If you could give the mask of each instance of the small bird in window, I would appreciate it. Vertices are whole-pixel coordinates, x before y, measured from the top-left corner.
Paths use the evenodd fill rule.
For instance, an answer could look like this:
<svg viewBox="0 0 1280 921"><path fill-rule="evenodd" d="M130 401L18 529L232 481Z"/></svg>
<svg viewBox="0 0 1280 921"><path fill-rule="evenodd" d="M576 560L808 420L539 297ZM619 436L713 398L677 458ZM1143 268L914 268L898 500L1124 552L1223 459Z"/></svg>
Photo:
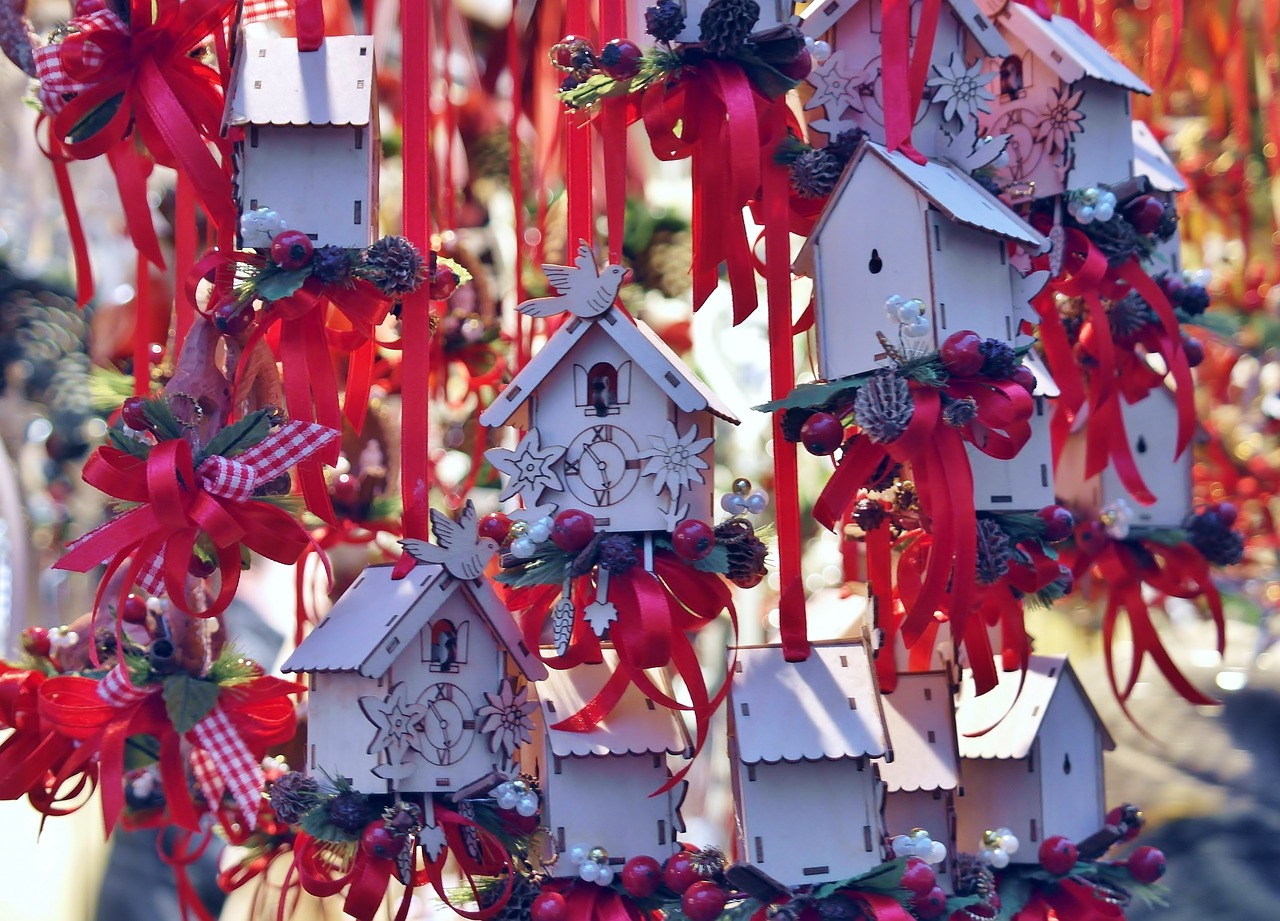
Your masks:
<svg viewBox="0 0 1280 921"><path fill-rule="evenodd" d="M597 267L592 249L584 239L580 244L573 266L544 264L542 268L550 284L558 292L554 296L535 298L520 303L516 309L530 317L549 317L567 311L579 317L588 318L605 313L613 303L619 289L629 271L621 265L607 264L602 271Z"/></svg>
<svg viewBox="0 0 1280 921"><path fill-rule="evenodd" d="M404 539L399 542L408 555L417 561L442 565L449 574L460 579L473 580L481 575L487 562L499 549L496 540L478 535L478 518L473 504L469 499L456 522L433 508L430 513L431 526L436 538L436 544L416 539Z"/></svg>

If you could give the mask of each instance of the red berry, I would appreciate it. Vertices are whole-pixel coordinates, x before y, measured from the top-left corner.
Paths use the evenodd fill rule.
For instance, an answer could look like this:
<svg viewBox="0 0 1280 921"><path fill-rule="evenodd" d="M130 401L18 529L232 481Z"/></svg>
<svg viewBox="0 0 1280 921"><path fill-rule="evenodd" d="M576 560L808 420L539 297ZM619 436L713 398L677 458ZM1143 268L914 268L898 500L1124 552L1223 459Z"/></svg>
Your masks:
<svg viewBox="0 0 1280 921"><path fill-rule="evenodd" d="M1119 840L1126 842L1132 841L1137 838L1141 831L1143 823L1141 817L1134 807L1126 805L1115 807L1107 813L1104 820L1106 824L1115 827L1126 826L1125 835Z"/></svg>
<svg viewBox="0 0 1280 921"><path fill-rule="evenodd" d="M255 319L255 312L251 304L231 297L219 303L214 309L212 316L215 327L225 335L235 337L246 331L253 323Z"/></svg>
<svg viewBox="0 0 1280 921"><path fill-rule="evenodd" d="M1159 228L1164 215L1165 208L1163 203L1156 197L1149 195L1145 195L1136 199L1125 207L1124 216L1139 234L1149 235L1155 233Z"/></svg>
<svg viewBox="0 0 1280 921"><path fill-rule="evenodd" d="M925 896L938 885L936 873L930 865L919 857L909 857L900 884L904 888L908 889L918 896Z"/></svg>
<svg viewBox="0 0 1280 921"><path fill-rule="evenodd" d="M215 561L211 560L206 560L192 552L188 568L188 574L198 579L204 579L210 577L217 569L217 565Z"/></svg>
<svg viewBox="0 0 1280 921"><path fill-rule="evenodd" d="M844 441L844 426L836 415L826 412L818 412L808 418L801 427L801 442L811 454L822 456L833 454Z"/></svg>
<svg viewBox="0 0 1280 921"><path fill-rule="evenodd" d="M1037 385L1037 381L1034 374L1029 368L1024 365L1020 365L1015 371L1011 379L1015 383L1020 385L1030 394L1034 394Z"/></svg>
<svg viewBox="0 0 1280 921"><path fill-rule="evenodd" d="M636 75L640 68L642 51L636 43L626 39L614 39L606 44L599 55L600 66L604 73L616 80L626 80Z"/></svg>
<svg viewBox="0 0 1280 921"><path fill-rule="evenodd" d="M695 866L691 852L681 851L668 859L663 870L663 879L668 888L677 893L682 893L696 882L702 879Z"/></svg>
<svg viewBox="0 0 1280 921"><path fill-rule="evenodd" d="M951 374L961 377L970 377L979 373L984 363L984 357L980 349L983 339L973 330L960 330L947 337L940 348L940 358L943 365Z"/></svg>
<svg viewBox="0 0 1280 921"><path fill-rule="evenodd" d="M558 513L555 517L550 537L557 547L567 552L576 552L581 550L593 539L596 523L595 518L590 513L577 509L567 509Z"/></svg>
<svg viewBox="0 0 1280 921"><path fill-rule="evenodd" d="M493 512L482 517L479 523L478 532L480 537L492 539L500 545L505 542L509 534L512 523L510 518L502 512Z"/></svg>
<svg viewBox="0 0 1280 921"><path fill-rule="evenodd" d="M1184 336L1182 340L1183 351L1187 359L1188 366L1193 368L1199 366L1205 360L1205 353L1203 345L1199 339L1189 336Z"/></svg>
<svg viewBox="0 0 1280 921"><path fill-rule="evenodd" d="M797 57L788 63L777 65L777 69L785 76L794 81L804 80L812 70L813 63L812 56L807 48L802 48Z"/></svg>
<svg viewBox="0 0 1280 921"><path fill-rule="evenodd" d="M1129 857L1128 866L1130 873L1137 882L1145 884L1151 884L1157 881L1165 874L1166 868L1165 856L1159 849L1149 846L1143 846L1136 849Z"/></svg>
<svg viewBox="0 0 1280 921"><path fill-rule="evenodd" d="M1186 286L1182 278L1176 275L1166 275L1158 280L1158 284L1164 294L1171 302L1175 302Z"/></svg>
<svg viewBox="0 0 1280 921"><path fill-rule="evenodd" d="M1044 539L1051 543L1056 543L1067 539L1073 535L1075 523L1073 516L1070 511L1060 505L1051 505L1042 508L1036 513L1045 526Z"/></svg>
<svg viewBox="0 0 1280 921"><path fill-rule="evenodd" d="M1064 876L1071 872L1078 860L1079 854L1078 849L1072 841L1065 836L1058 835L1049 837L1042 842L1038 851L1038 859L1044 869L1053 874L1060 876Z"/></svg>
<svg viewBox="0 0 1280 921"><path fill-rule="evenodd" d="M642 855L629 859L622 869L620 877L623 888L631 895L638 898L646 898L653 895L661 885L663 876L662 867L656 859L650 856Z"/></svg>
<svg viewBox="0 0 1280 921"><path fill-rule="evenodd" d="M1229 529L1236 523L1238 516L1238 511L1235 505L1229 502L1222 502L1217 505L1216 509L1219 519L1224 527Z"/></svg>
<svg viewBox="0 0 1280 921"><path fill-rule="evenodd" d="M693 883L684 891L682 899L682 911L692 921L715 921L723 911L727 901L727 893L713 881L703 879Z"/></svg>
<svg viewBox="0 0 1280 921"><path fill-rule="evenodd" d="M561 893L550 890L543 890L533 901L530 907L530 913L531 921L563 921L567 915L567 906L565 898Z"/></svg>
<svg viewBox="0 0 1280 921"><path fill-rule="evenodd" d="M311 262L313 251L313 244L309 237L300 230L285 230L276 234L272 241L270 252L272 260L281 268L287 271L295 271L301 269Z"/></svg>
<svg viewBox="0 0 1280 921"><path fill-rule="evenodd" d="M120 617L126 623L138 625L145 623L147 616L147 610L146 601L140 596L134 593L130 593L126 597L120 609Z"/></svg>
<svg viewBox="0 0 1280 921"><path fill-rule="evenodd" d="M714 547L716 542L714 531L708 523L695 519L688 519L679 523L672 532L672 547L677 556L687 561L701 560L708 556Z"/></svg>
<svg viewBox="0 0 1280 921"><path fill-rule="evenodd" d="M434 300L446 300L453 294L460 282L459 276L452 270L446 266L438 266L431 276L429 283L429 299Z"/></svg>
<svg viewBox="0 0 1280 921"><path fill-rule="evenodd" d="M946 911L946 894L940 887L936 886L923 895L916 895L912 900L911 905L917 916L925 921L940 917Z"/></svg>
<svg viewBox="0 0 1280 921"><path fill-rule="evenodd" d="M374 857L386 859L394 858L403 849L404 839L395 835L382 820L375 820L366 827L361 838L361 848L368 854Z"/></svg>
<svg viewBox="0 0 1280 921"><path fill-rule="evenodd" d="M163 361L166 354L166 348L164 344L153 342L148 346L148 353L151 365L156 365Z"/></svg>
<svg viewBox="0 0 1280 921"><path fill-rule="evenodd" d="M563 37L551 50L552 61L558 67L564 70L575 70L578 62L575 58L585 49L589 54L591 50L590 43L583 37L570 34Z"/></svg>
<svg viewBox="0 0 1280 921"><path fill-rule="evenodd" d="M150 424L145 411L147 401L145 397L134 396L125 400L121 407L121 419L128 428L141 432L149 430Z"/></svg>
<svg viewBox="0 0 1280 921"><path fill-rule="evenodd" d="M333 500L340 505L346 508L351 508L359 502L360 488L359 480L348 473L343 473L334 477L330 489Z"/></svg>
<svg viewBox="0 0 1280 921"><path fill-rule="evenodd" d="M1104 523L1098 520L1091 520L1076 524L1075 532L1075 541L1085 550L1091 552L1102 549L1109 539Z"/></svg>
<svg viewBox="0 0 1280 921"><path fill-rule="evenodd" d="M51 651L51 642L47 628L38 626L32 626L23 630L21 636L22 648L30 655L37 658L43 658L48 657Z"/></svg>

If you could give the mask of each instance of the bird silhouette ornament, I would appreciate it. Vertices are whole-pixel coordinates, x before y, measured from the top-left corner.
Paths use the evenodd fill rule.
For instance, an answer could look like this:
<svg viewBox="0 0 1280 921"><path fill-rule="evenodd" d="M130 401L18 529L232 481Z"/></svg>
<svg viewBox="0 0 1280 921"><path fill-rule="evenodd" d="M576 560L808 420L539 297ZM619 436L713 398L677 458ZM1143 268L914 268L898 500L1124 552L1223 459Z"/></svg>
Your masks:
<svg viewBox="0 0 1280 921"><path fill-rule="evenodd" d="M581 240L573 266L545 264L541 267L556 295L530 299L519 303L517 309L527 316L538 318L551 317L567 311L582 319L601 315L610 309L628 270L621 265L609 264L602 271L597 267L593 251L585 240Z"/></svg>
<svg viewBox="0 0 1280 921"><path fill-rule="evenodd" d="M478 518L473 502L469 499L456 522L433 508L430 512L431 525L437 544L417 539L405 539L400 541L406 556L417 562L439 564L451 575L458 579L473 580L482 574L488 561L499 549L497 542L490 538L481 538L478 533Z"/></svg>

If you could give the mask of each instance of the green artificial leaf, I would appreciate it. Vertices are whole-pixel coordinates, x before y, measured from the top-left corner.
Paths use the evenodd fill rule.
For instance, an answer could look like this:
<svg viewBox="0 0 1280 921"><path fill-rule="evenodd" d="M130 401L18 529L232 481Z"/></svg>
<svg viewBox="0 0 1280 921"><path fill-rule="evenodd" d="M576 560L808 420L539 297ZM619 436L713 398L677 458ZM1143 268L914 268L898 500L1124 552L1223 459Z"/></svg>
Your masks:
<svg viewBox="0 0 1280 921"><path fill-rule="evenodd" d="M246 451L264 440L270 432L271 422L271 411L258 409L219 431L204 448L200 460L213 456L233 457Z"/></svg>
<svg viewBox="0 0 1280 921"><path fill-rule="evenodd" d="M126 740L124 755L124 767L126 771L136 770L158 762L160 751L160 742L155 736L147 734L132 735Z"/></svg>
<svg viewBox="0 0 1280 921"><path fill-rule="evenodd" d="M1196 327L1215 336L1226 339L1231 339L1238 333L1242 324L1238 317L1225 314L1218 311L1209 311L1196 315L1187 314L1179 308L1175 313L1182 324Z"/></svg>
<svg viewBox="0 0 1280 921"><path fill-rule="evenodd" d="M1032 893L1033 887L1031 880L1018 875L1008 875L1000 877L998 889L1001 905L996 921L1010 921L1024 908Z"/></svg>
<svg viewBox="0 0 1280 921"><path fill-rule="evenodd" d="M78 122L73 126L68 134L67 140L77 144L92 137L108 125L118 112L124 101L124 94L120 94L107 100L88 113Z"/></svg>
<svg viewBox="0 0 1280 921"><path fill-rule="evenodd" d="M299 827L309 835L316 839L334 843L353 843L359 840L360 832L349 832L333 824L330 820L328 802L324 801L313 807L304 814L299 822Z"/></svg>
<svg viewBox="0 0 1280 921"><path fill-rule="evenodd" d="M496 577L496 581L514 588L529 587L539 585L558 585L563 583L570 565L577 554L561 551L553 545L547 549L539 551L538 555L524 562L520 567L502 571Z"/></svg>
<svg viewBox="0 0 1280 921"><path fill-rule="evenodd" d="M107 436L111 445L121 451L142 460L146 460L149 456L151 445L127 435L121 429L110 429Z"/></svg>
<svg viewBox="0 0 1280 921"><path fill-rule="evenodd" d="M310 267L292 271L267 269L260 273L253 282L254 291L258 297L266 301L275 301L292 295L303 286L310 274Z"/></svg>
<svg viewBox="0 0 1280 921"><path fill-rule="evenodd" d="M837 398L845 391L851 392L861 386L868 379L865 375L853 378L847 378L829 382L817 381L798 385L784 398L752 407L759 412L772 412L792 408L814 408L819 407Z"/></svg>
<svg viewBox="0 0 1280 921"><path fill-rule="evenodd" d="M167 401L161 397L146 400L143 406L145 415L156 438L161 441L178 439L183 437L183 427L172 411Z"/></svg>
<svg viewBox="0 0 1280 921"><path fill-rule="evenodd" d="M167 676L164 680L162 692L167 712L176 731L181 734L188 732L215 707L219 693L218 685L210 681L193 677L184 673Z"/></svg>
<svg viewBox="0 0 1280 921"><path fill-rule="evenodd" d="M1175 529L1155 529L1142 533L1131 534L1131 539L1143 539L1167 546L1177 546L1186 542L1188 538L1187 530L1177 528Z"/></svg>

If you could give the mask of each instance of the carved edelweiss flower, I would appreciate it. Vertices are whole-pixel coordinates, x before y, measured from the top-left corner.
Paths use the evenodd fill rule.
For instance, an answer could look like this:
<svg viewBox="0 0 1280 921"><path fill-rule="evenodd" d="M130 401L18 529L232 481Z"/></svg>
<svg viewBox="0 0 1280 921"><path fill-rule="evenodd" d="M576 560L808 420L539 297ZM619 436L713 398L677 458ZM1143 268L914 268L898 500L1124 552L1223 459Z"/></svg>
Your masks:
<svg viewBox="0 0 1280 921"><path fill-rule="evenodd" d="M1048 140L1051 152L1065 151L1072 137L1081 131L1080 123L1085 116L1078 110L1083 91L1070 92L1059 87L1054 89L1054 98L1046 111L1042 112L1034 133L1034 140L1038 142Z"/></svg>
<svg viewBox="0 0 1280 921"><path fill-rule="evenodd" d="M984 62L980 60L966 70L962 59L953 53L945 67L933 66L934 75L928 79L927 86L936 88L932 102L944 104L944 120L957 119L963 123L973 120L979 112L990 113L986 103L994 100L996 96L984 88L995 76L994 72L983 73Z"/></svg>
<svg viewBox="0 0 1280 921"><path fill-rule="evenodd" d="M674 423L668 421L666 432L661 436L650 436L651 449L640 452L639 457L648 461L641 472L642 476L654 476L653 492L657 496L665 487L671 496L678 496L682 490L694 483L705 483L700 471L709 469L709 465L699 455L713 442L711 437L699 438L697 425L692 425L683 435L679 434Z"/></svg>
<svg viewBox="0 0 1280 921"><path fill-rule="evenodd" d="M523 744L531 741L534 725L529 716L539 707L535 701L529 701L527 685L516 689L516 679L512 678L501 683L497 693L484 692L487 704L476 709L476 716L481 719L480 732L489 735L490 752L503 754L508 757Z"/></svg>

